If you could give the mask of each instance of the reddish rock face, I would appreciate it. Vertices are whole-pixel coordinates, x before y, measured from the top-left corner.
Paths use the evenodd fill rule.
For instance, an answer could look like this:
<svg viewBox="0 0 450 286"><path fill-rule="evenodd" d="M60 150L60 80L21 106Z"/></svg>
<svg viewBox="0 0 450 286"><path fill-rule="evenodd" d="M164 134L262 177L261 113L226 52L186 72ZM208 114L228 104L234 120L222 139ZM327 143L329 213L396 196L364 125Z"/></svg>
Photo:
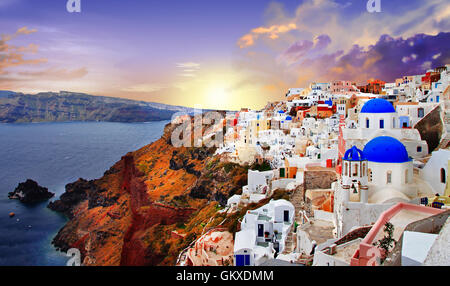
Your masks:
<svg viewBox="0 0 450 286"><path fill-rule="evenodd" d="M174 223L185 221L197 209L191 208L179 208L149 201L147 193L147 187L143 181L143 174L137 171L135 167L134 159L130 154L122 158L124 166L122 174L122 189L130 193L130 204L132 212L132 223L125 235L120 264L124 266L155 265L160 260L159 256L150 254L142 243L142 231L151 227L157 224L164 225L176 224Z"/></svg>
<svg viewBox="0 0 450 286"><path fill-rule="evenodd" d="M203 148L175 148L169 143L173 126L169 124L165 129L164 135L157 141L125 156L99 179L91 181L81 180L68 185L62 201L56 201L52 209L63 212L71 218L52 241L62 252L74 247L80 250L85 265L174 265L180 251L186 247L201 234L205 226L213 227L224 219L210 220L217 214L217 201L224 201L239 190L246 181L247 169L241 166L220 163L220 158L213 158L214 150ZM171 232L176 230L184 239L173 238Z"/></svg>

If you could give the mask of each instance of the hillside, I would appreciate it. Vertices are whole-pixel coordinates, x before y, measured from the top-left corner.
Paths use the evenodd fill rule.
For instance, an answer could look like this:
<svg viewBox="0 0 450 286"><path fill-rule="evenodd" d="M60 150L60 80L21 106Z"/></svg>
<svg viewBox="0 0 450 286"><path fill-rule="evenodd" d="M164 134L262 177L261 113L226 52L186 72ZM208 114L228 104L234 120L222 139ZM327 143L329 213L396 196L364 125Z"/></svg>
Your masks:
<svg viewBox="0 0 450 286"><path fill-rule="evenodd" d="M175 265L178 254L192 242L201 235L204 229L216 226L221 223L223 227L236 228L238 217L227 217L217 212L230 196L241 191L242 187L247 181L247 172L249 167L223 162L219 156L213 156L215 148L175 148L169 143L174 126L170 124L166 126L163 137L153 143L125 156L99 179L91 181L80 180L66 186L66 192L55 202L49 203L49 208L66 214L70 219L53 240L53 245L66 252L69 248L77 248L81 250L84 265Z"/></svg>
<svg viewBox="0 0 450 286"><path fill-rule="evenodd" d="M142 122L166 120L170 120L172 116L175 112L183 112L190 113L194 109L177 106L166 105L158 103L152 103L118 98L95 96L80 93L66 92L62 91L58 93L48 92L47 93L29 94L17 93L9 91L0 91L0 123L43 122L87 121L128 122Z"/></svg>

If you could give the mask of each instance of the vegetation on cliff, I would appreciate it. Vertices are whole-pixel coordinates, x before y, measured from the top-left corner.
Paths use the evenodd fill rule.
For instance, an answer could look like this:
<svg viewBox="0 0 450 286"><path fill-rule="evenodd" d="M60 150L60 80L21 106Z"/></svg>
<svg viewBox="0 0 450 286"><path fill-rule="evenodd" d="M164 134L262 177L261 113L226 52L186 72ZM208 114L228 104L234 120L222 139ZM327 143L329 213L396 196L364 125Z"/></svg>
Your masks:
<svg viewBox="0 0 450 286"><path fill-rule="evenodd" d="M227 162L220 156L214 156L215 148L175 148L169 143L173 125L167 125L163 136L155 142L125 156L99 179L91 181L80 180L66 187L66 193L62 195L61 199L49 205L52 209L64 212L70 219L53 240L54 245L64 251L74 247L81 251L84 265L175 265L179 253L205 231L219 225L232 229L236 228L238 217L234 215L230 217L219 212L230 196L240 194L243 185L247 184L247 173L249 166L242 166Z"/></svg>

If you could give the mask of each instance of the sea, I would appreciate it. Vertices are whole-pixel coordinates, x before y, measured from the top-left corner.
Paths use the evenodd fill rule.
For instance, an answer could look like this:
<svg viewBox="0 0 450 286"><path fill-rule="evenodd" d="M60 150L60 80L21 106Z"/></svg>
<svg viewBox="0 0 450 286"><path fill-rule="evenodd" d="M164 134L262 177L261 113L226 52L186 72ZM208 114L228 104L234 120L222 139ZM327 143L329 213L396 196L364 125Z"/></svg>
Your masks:
<svg viewBox="0 0 450 286"><path fill-rule="evenodd" d="M157 121L159 122L137 123L79 122L53 123L0 124L0 266L65 266L69 259L65 254L55 250L50 242L67 220L64 216L52 211L46 207L48 202L31 205L25 205L16 200L8 199L7 194L15 189L19 183L31 178L57 195L49 201L55 200L64 192L66 184L76 181L78 178L93 179L99 178L126 153L136 150L159 139L163 133L164 127L169 121ZM11 212L16 213L13 218L8 217Z"/></svg>

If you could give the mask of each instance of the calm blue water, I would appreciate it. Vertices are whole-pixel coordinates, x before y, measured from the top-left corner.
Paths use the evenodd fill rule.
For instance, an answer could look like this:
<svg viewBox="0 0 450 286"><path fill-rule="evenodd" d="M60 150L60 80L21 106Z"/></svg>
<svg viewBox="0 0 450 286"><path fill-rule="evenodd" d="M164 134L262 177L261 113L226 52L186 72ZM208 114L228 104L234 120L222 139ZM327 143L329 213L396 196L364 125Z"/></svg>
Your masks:
<svg viewBox="0 0 450 286"><path fill-rule="evenodd" d="M104 172L128 152L138 149L160 138L168 121L159 122L130 124L118 123L49 123L27 124L0 124L0 265L16 266L21 265L66 265L67 258L62 254L54 250L51 240L66 221L64 217L46 208L47 202L32 206L26 206L15 200L7 199L7 193L13 191L19 182L23 182L29 177L56 194L54 200L62 194L66 184L75 181L79 178L92 179L101 177ZM9 218L10 211L16 213L15 218Z"/></svg>

